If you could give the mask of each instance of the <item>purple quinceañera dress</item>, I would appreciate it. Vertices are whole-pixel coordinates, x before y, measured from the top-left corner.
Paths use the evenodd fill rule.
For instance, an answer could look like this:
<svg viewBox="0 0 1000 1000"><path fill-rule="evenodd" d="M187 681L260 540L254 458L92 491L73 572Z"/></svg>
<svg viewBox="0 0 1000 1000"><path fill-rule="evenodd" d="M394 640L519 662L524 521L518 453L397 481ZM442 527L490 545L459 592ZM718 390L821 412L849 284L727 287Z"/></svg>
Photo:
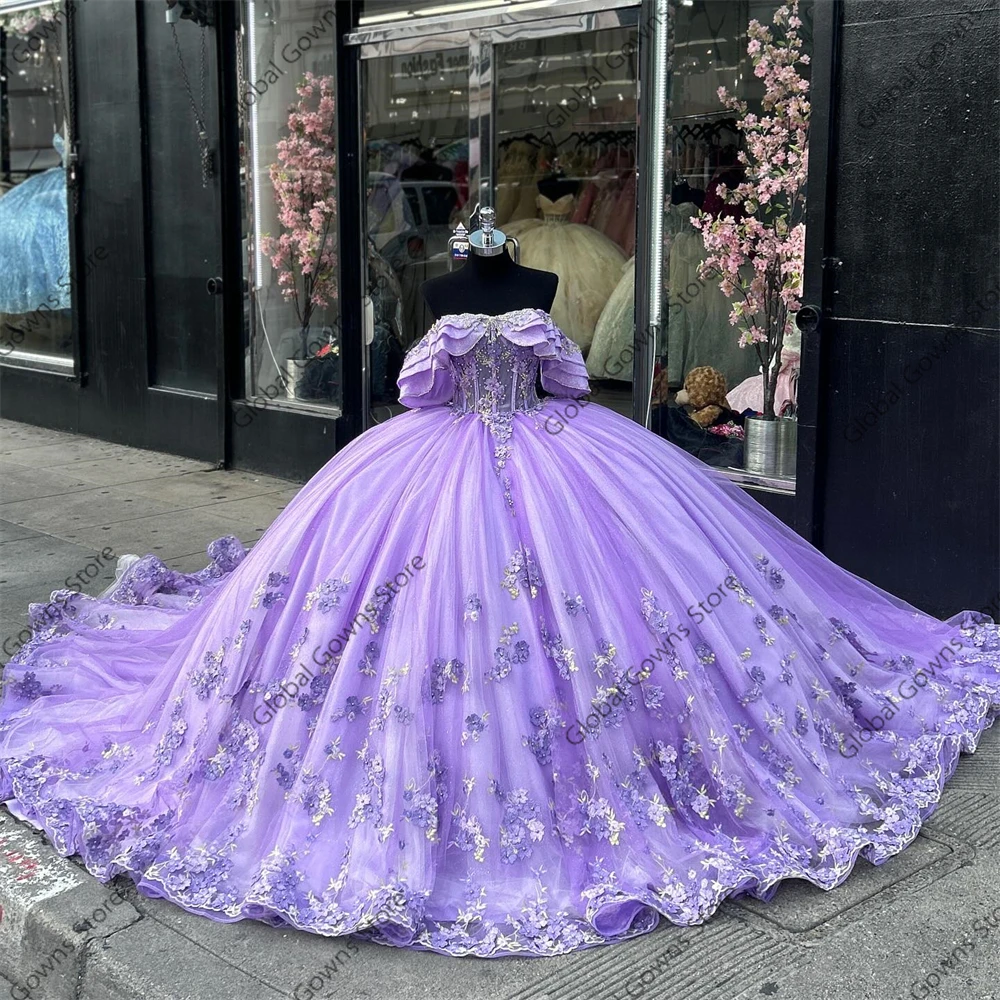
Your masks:
<svg viewBox="0 0 1000 1000"><path fill-rule="evenodd" d="M34 604L35 635L7 666L0 720L0 799L103 880L127 872L144 892L217 920L259 919L332 936L358 932L376 941L458 955L551 955L651 931L662 917L679 925L703 922L732 893L769 898L782 878L801 878L828 889L847 878L859 854L877 865L908 845L937 804L961 751L970 752L1000 710L1000 628L976 612L938 621L834 565L739 489L669 443L603 406L571 403L589 390L580 351L541 309L520 309L494 317L469 313L442 317L409 352L399 382L407 412L360 436L313 477L249 552L232 536L210 544L211 565L193 576L174 572L151 555L123 559L115 584L97 598L63 593L53 625Z"/></svg>

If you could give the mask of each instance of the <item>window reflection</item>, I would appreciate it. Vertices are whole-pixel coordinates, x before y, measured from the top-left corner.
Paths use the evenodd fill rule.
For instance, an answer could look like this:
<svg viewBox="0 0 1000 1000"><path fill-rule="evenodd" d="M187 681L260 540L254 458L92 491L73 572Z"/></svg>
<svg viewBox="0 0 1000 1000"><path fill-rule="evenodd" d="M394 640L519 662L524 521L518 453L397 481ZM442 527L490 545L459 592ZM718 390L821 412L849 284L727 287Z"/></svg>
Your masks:
<svg viewBox="0 0 1000 1000"><path fill-rule="evenodd" d="M718 192L719 184L731 189L748 178L738 155L745 147L734 112L723 107L718 91L721 86L747 103L749 110L761 114L764 85L755 75L747 49L749 20L770 26L778 3L768 0L733 2L691 1L672 7L669 127L668 188L670 195L665 215L664 331L658 339L658 359L654 376L652 428L709 464L733 470L744 469L743 417L763 408L763 383L760 360L754 348L740 347L740 329L729 322L734 301L723 293L718 276L700 270L707 253L702 234L691 224L695 218L736 218L742 207L726 204ZM786 336L780 359L775 413L794 418L798 403L799 340L797 331ZM803 0L800 7L806 53L811 49L812 4ZM745 265L749 277L753 264Z"/></svg>
<svg viewBox="0 0 1000 1000"><path fill-rule="evenodd" d="M370 311L369 323L372 405L398 409L397 379L405 351L424 334L433 321L419 289L423 281L448 269L447 242L456 225L469 222L468 50L463 48L404 53L364 59L364 117L367 163L367 222Z"/></svg>
<svg viewBox="0 0 1000 1000"><path fill-rule="evenodd" d="M520 40L496 45L496 205L498 226L521 243L521 264L558 273L559 285L551 311L555 323L581 347L597 397L605 405L631 415L632 354L634 335L634 263L636 228L636 143L638 44L636 28L622 27Z"/></svg>
<svg viewBox="0 0 1000 1000"><path fill-rule="evenodd" d="M48 3L16 13L0 13L0 259L5 263L0 272L0 361L46 365L72 365L71 295L73 283L70 267L66 171L68 134L65 67L64 63L66 14L62 4Z"/></svg>
<svg viewBox="0 0 1000 1000"><path fill-rule="evenodd" d="M245 355L247 394L302 407L319 406L332 413L339 412L342 397L341 354L337 270L338 256L335 145L336 122L334 14L329 0L248 0L246 7L246 56L240 90L248 157L247 196L251 219L248 251L251 281L250 338Z"/></svg>

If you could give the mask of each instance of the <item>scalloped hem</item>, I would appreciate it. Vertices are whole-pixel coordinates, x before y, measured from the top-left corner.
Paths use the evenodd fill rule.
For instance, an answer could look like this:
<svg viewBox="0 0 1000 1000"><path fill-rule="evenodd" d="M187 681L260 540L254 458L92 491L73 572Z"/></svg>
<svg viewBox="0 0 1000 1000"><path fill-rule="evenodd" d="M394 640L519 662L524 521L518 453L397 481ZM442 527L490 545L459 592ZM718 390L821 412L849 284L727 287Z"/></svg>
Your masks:
<svg viewBox="0 0 1000 1000"><path fill-rule="evenodd" d="M82 831L76 829L66 841L32 811L22 812L16 797L3 802L14 815L45 833L62 856L79 856L90 873L104 883L121 874L127 875L144 896L165 899L192 914L227 923L249 919L329 937L353 935L378 944L428 951L455 957L551 957L604 944L622 942L654 931L662 918L677 926L697 926L707 921L727 898L745 895L769 902L785 880L800 879L828 892L845 883L860 857L878 866L903 851L918 835L922 826L939 806L944 787L953 774L962 753L974 753L982 737L1000 714L1000 705L983 696L976 725L959 733L923 736L917 743L936 742L937 772L932 777L938 792L925 808L913 815L902 796L886 800L883 809L899 808L912 814L906 829L890 838L862 833L843 864L825 878L820 870L791 864L765 877L745 866L730 873L726 882L702 880L702 890L694 907L668 903L651 890L618 891L587 907L585 918L538 910L538 933L524 934L524 926L514 921L500 922L480 919L445 921L394 919L391 906L362 905L349 912L339 909L337 920L303 919L296 912L254 893L224 907L205 906L125 863L121 856L103 866L94 863L78 850ZM0 793L6 795L17 789L11 786ZM676 888L684 892L683 884L677 881ZM16 785L8 776L7 785ZM817 841L817 848L828 846Z"/></svg>
<svg viewBox="0 0 1000 1000"><path fill-rule="evenodd" d="M374 888L347 883L340 891L348 906L310 894L307 905L287 905L281 897L289 894L281 871L262 858L237 875L245 887L238 894L221 868L214 884L184 890L217 861L206 848L193 848L197 861L182 857L176 847L154 845L141 857L142 846L121 835L108 840L116 854L98 862L82 815L89 803L43 798L30 781L20 782L8 763L0 761L0 796L13 814L46 834L60 855L78 855L89 872L102 881L126 874L144 895L167 900L189 912L223 923L249 919L332 937L354 934L376 943L462 957L552 956L633 938L655 930L661 917L678 926L696 926L708 920L726 898L745 894L768 902L785 879L801 879L827 891L845 883L860 856L878 866L907 847L938 806L962 752L973 753L1000 711L1000 656L993 631L984 658L999 678L964 684L956 676L953 709L963 708L963 720L951 722L953 733L926 733L908 744L923 772L910 788L896 781L870 824L838 828L818 822L797 828L798 841L787 848L775 843L752 854L718 845L709 866L717 878L654 880L623 887L611 878L575 886L562 894L572 896L571 912L548 907L543 897L521 897L521 919L509 916L512 907L494 907L503 919L487 918L488 903L465 905L451 897L456 919L441 922L423 915L434 889L414 890L398 880ZM100 627L100 614L109 607L156 606L180 612L227 578L245 556L245 549L230 535L210 544L211 565L196 575L175 574L154 556L120 562L121 577L98 599L74 594L65 618L36 635L14 659L28 665L44 645L66 632ZM605 843L595 837L587 842L590 861L602 853ZM821 859L815 866L804 865L802 856ZM878 740L893 740L891 732L878 733Z"/></svg>

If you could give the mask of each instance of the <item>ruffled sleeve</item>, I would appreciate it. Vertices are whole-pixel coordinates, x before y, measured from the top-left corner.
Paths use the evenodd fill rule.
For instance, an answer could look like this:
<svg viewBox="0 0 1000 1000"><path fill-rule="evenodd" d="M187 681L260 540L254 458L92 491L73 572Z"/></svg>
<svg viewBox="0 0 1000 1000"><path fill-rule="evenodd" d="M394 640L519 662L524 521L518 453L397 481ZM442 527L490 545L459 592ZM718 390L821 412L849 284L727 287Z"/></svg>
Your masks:
<svg viewBox="0 0 1000 1000"><path fill-rule="evenodd" d="M588 373L580 348L557 327L549 314L541 310L526 310L523 317L510 324L507 334L512 343L522 347L531 347L536 357L540 358L540 370L542 386L548 392L557 397L581 398L590 391Z"/></svg>
<svg viewBox="0 0 1000 1000"><path fill-rule="evenodd" d="M473 344L465 341L479 339L476 334L453 325L446 316L433 323L427 333L407 352L397 383L400 391L400 402L407 407L414 408L441 405L449 402L455 394L455 381L451 355L465 353Z"/></svg>

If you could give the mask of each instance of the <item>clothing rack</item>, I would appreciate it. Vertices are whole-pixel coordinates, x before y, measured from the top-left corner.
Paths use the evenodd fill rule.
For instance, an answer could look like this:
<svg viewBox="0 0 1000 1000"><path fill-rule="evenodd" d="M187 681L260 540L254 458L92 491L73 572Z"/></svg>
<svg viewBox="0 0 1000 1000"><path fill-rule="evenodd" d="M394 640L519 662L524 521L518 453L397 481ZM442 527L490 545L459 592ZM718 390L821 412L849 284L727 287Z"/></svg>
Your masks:
<svg viewBox="0 0 1000 1000"><path fill-rule="evenodd" d="M554 137L551 131L547 131L540 137L531 132L521 132L501 140L497 144L499 149L504 149L514 142L521 141L544 148L558 148L574 141L577 148L582 145L596 143L627 145L634 145L636 140L635 131L631 129L622 129L622 122L595 124L604 126L616 125L616 131L596 131L588 126L588 131L577 130L558 140Z"/></svg>

